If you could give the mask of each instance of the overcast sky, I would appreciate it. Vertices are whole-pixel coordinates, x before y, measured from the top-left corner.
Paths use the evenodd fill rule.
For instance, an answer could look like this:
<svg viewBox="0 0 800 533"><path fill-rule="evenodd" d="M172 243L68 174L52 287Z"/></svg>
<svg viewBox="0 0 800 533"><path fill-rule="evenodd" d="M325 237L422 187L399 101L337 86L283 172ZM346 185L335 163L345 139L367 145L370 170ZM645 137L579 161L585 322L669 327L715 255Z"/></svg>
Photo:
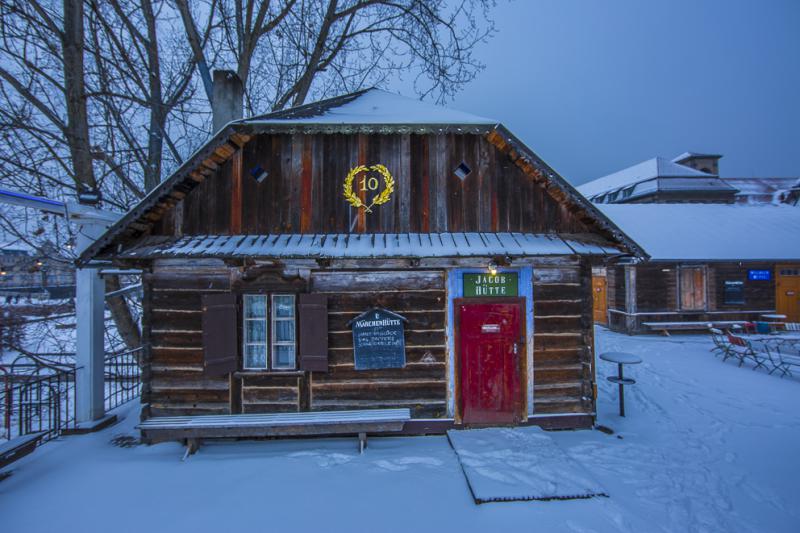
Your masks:
<svg viewBox="0 0 800 533"><path fill-rule="evenodd" d="M671 158L686 150L724 154L719 172L724 176L800 176L800 0L518 0L511 2L500 0L495 11L498 34L478 52L487 69L458 96L450 106L500 120L574 185L658 155Z"/></svg>

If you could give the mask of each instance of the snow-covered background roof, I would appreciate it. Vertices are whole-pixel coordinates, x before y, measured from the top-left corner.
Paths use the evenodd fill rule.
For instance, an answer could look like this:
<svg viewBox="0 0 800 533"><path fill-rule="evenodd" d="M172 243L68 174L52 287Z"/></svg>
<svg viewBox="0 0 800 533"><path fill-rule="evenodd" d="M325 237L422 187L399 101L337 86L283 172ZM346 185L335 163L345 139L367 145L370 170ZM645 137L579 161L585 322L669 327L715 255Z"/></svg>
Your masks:
<svg viewBox="0 0 800 533"><path fill-rule="evenodd" d="M800 260L800 208L787 206L756 206L709 204L599 204L599 208L633 239L644 248L653 260Z"/></svg>
<svg viewBox="0 0 800 533"><path fill-rule="evenodd" d="M677 156L670 161L677 163L684 161L691 158L711 158L718 159L723 156L719 154L711 154L688 151Z"/></svg>
<svg viewBox="0 0 800 533"><path fill-rule="evenodd" d="M268 124L283 125L325 124L330 125L360 125L369 124L398 125L433 124L496 125L499 121L413 99L378 89L373 88L361 92L283 111L244 119L239 123L264 125Z"/></svg>
<svg viewBox="0 0 800 533"><path fill-rule="evenodd" d="M578 191L588 198L607 192L616 190L645 181L662 177L681 177L714 179L715 176L671 161L662 157L656 157L583 184L577 187Z"/></svg>

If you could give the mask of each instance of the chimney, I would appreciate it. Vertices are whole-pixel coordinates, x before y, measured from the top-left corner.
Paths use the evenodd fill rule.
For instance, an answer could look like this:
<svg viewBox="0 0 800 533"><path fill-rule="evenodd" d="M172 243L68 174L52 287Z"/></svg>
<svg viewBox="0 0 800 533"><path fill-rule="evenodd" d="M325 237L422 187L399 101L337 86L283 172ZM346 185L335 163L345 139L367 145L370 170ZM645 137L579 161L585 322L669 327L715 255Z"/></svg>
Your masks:
<svg viewBox="0 0 800 533"><path fill-rule="evenodd" d="M241 80L235 72L228 70L215 70L213 73L213 100L212 104L213 126L213 132L216 133L229 122L243 117L243 88Z"/></svg>

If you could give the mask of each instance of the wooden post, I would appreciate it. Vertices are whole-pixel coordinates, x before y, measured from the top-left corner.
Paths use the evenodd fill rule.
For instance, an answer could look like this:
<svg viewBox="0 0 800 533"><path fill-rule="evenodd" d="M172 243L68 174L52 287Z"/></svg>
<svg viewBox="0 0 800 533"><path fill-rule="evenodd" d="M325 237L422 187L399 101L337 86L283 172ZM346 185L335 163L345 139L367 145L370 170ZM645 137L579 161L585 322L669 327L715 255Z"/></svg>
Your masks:
<svg viewBox="0 0 800 533"><path fill-rule="evenodd" d="M632 334L638 328L636 315L637 311L636 275L636 265L625 265L625 309L626 313L625 318L626 330L628 334Z"/></svg>

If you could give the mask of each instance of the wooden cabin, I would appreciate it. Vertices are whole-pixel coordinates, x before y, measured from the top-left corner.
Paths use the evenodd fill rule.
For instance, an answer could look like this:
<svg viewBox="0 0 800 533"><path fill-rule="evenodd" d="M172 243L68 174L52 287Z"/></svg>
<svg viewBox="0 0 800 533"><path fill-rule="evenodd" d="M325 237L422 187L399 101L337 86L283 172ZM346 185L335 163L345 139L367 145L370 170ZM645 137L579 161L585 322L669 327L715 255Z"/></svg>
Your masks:
<svg viewBox="0 0 800 533"><path fill-rule="evenodd" d="M606 323L611 330L631 333L661 332L676 329L705 331L710 323L723 328L747 321L779 321L783 319L761 317L772 314L785 315L787 323L800 321L800 208L785 206L749 206L697 204L651 204L647 205L602 205L601 209L643 247L650 258L649 262L614 261L605 268L596 267L594 282L596 293L604 292L608 297L595 299L596 321Z"/></svg>
<svg viewBox="0 0 800 533"><path fill-rule="evenodd" d="M642 255L639 247L512 134L495 121L372 89L293 109L231 122L96 242L80 259L83 263L143 269L143 370L142 416L323 411L408 407L413 418L404 428L411 433L441 432L455 425L532 424L562 428L591 427L595 414L595 378L590 271L613 257Z"/></svg>

